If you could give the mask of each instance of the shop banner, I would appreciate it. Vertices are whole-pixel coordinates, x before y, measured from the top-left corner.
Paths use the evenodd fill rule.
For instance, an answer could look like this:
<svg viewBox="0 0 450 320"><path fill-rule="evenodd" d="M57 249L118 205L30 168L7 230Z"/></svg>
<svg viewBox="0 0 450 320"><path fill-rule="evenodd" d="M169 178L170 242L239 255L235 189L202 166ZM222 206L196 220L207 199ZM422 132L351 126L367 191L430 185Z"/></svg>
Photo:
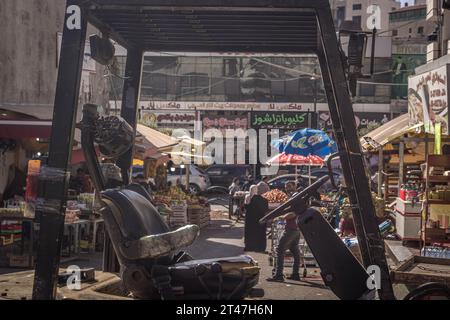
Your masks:
<svg viewBox="0 0 450 320"><path fill-rule="evenodd" d="M140 122L145 125L150 127L159 128L194 128L196 117L195 111L179 112L175 112L172 110L140 110Z"/></svg>
<svg viewBox="0 0 450 320"><path fill-rule="evenodd" d="M253 102L212 102L190 101L140 101L140 108L144 110L187 110L235 110L250 111L255 110L270 111L274 111L278 110L283 111L302 111L306 112L314 109L314 103L285 103ZM325 109L329 106L325 103L317 103L317 109ZM114 102L110 102L111 105Z"/></svg>
<svg viewBox="0 0 450 320"><path fill-rule="evenodd" d="M211 129L213 128L222 130L231 129L239 129L248 130L248 119L246 114L238 115L214 115L202 114L202 120L203 130Z"/></svg>
<svg viewBox="0 0 450 320"><path fill-rule="evenodd" d="M356 127L360 136L364 135L380 126L385 123L391 120L389 113L375 112L355 112L355 119ZM333 129L332 124L331 117L329 112L319 112L319 129L326 131L330 131Z"/></svg>
<svg viewBox="0 0 450 320"><path fill-rule="evenodd" d="M259 111L251 113L250 122L250 127L257 129L275 129L294 130L311 126L313 124L312 119L312 113L308 112L270 112Z"/></svg>
<svg viewBox="0 0 450 320"><path fill-rule="evenodd" d="M449 131L448 116L448 106L449 96L448 92L450 88L448 78L450 67L450 63L432 71L409 77L408 82L408 110L410 118L410 124L415 125L423 123L425 132L434 134L434 126L437 122L441 123L442 129L442 134L447 135Z"/></svg>

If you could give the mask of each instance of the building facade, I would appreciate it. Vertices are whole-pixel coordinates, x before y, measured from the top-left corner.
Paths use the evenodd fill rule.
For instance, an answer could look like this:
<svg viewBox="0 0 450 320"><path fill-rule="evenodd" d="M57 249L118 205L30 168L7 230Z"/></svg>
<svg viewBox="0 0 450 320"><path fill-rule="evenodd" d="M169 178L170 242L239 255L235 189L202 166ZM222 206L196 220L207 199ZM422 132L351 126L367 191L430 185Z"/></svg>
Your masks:
<svg viewBox="0 0 450 320"><path fill-rule="evenodd" d="M0 109L10 110L42 119L48 120L52 118L56 85L61 35L65 13L65 1L55 0L42 0L38 1L20 0L0 1L0 30L4 30L0 44L0 68L1 72L0 89ZM104 77L104 67L97 64L90 58L89 46L86 45L85 60L80 96L80 104L90 101L106 107L108 101L109 88L108 79ZM88 35L97 31L90 27Z"/></svg>
<svg viewBox="0 0 450 320"><path fill-rule="evenodd" d="M389 15L390 28L392 37L392 81L394 85L392 88L392 99L407 99L408 77L414 73L415 68L426 63L427 37L435 30L435 24L426 19L427 9L427 5L416 5L404 7L391 13Z"/></svg>

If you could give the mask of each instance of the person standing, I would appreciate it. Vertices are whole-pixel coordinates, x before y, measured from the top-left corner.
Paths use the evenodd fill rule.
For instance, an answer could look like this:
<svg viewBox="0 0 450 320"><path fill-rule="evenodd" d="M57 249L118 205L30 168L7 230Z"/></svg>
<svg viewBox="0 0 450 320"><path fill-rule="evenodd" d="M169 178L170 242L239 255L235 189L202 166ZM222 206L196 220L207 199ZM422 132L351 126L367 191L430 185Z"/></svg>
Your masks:
<svg viewBox="0 0 450 320"><path fill-rule="evenodd" d="M229 193L232 198L234 196L236 192L240 191L240 183L239 178L235 177L233 180L232 184L229 187Z"/></svg>
<svg viewBox="0 0 450 320"><path fill-rule="evenodd" d="M301 234L297 224L297 216L293 211L287 214L276 219L285 219L285 229L279 241L276 251L276 264L274 270L274 274L272 278L267 279L267 281L283 282L285 280L283 272L284 264L285 252L289 249L292 255L294 260L292 274L287 279L298 281L300 280L300 275L299 271L300 267L300 252L299 245Z"/></svg>
<svg viewBox="0 0 450 320"><path fill-rule="evenodd" d="M255 185L250 186L250 194L246 197L245 206L246 212L245 216L244 237L244 242L245 246L244 251L265 252L267 244L266 237L266 225L259 224L259 220L268 212L268 201L260 195L263 190L261 190Z"/></svg>

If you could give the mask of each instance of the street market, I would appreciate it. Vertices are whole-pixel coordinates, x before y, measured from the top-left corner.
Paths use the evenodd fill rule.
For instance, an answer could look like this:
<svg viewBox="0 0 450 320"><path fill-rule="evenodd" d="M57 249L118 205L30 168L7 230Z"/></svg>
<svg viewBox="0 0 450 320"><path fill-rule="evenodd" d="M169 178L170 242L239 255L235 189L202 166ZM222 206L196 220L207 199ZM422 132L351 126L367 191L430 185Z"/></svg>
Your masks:
<svg viewBox="0 0 450 320"><path fill-rule="evenodd" d="M46 120L0 103L0 300L338 300L450 300L450 146L448 113L450 62L450 33L439 55L413 70L405 84L408 88L404 111L376 112L356 111L356 82L373 76L376 27L372 32L335 26L329 0L273 1L202 1L114 0L66 0L63 5L62 32L57 34L57 68L52 86L54 102ZM184 54L207 66L208 53L225 57L220 67L225 101L197 101L198 96L220 96L212 77L187 66L186 77L170 82L162 70L182 65L175 54ZM310 100L303 104L291 100L287 82L309 83ZM280 103L273 93L281 81L286 89ZM94 93L106 92L102 85L110 88L108 103L96 98ZM371 75L362 75L363 58L372 64ZM450 8L444 6L438 10L450 22ZM293 71L295 78L280 79L280 68L284 76ZM119 76L118 60L124 70ZM372 35L371 51L366 48ZM240 93L229 94L238 86ZM313 55L317 65L310 67ZM172 89L180 96L172 98Z"/></svg>

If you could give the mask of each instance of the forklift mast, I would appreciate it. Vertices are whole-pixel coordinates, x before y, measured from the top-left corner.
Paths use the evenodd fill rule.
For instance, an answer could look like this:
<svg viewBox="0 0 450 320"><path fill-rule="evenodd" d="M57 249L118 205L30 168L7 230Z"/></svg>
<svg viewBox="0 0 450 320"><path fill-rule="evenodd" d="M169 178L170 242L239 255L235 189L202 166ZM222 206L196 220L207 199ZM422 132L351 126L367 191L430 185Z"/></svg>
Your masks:
<svg viewBox="0 0 450 320"><path fill-rule="evenodd" d="M39 198L44 199L42 205L37 208L37 214L40 218L40 234L33 292L33 299L55 299L69 177L68 170L75 127L87 26L88 22L127 49L127 56L121 115L135 131L142 73L143 51L213 52L280 53L314 53L318 56L335 136L351 203L355 226L364 266L378 266L381 273L381 281L378 292L381 299L394 299L385 252L384 243L379 231L360 144L357 134L350 94L330 7L328 0L124 0L66 0L66 10L56 90L49 155L46 169L64 173L57 178L45 179L39 189ZM118 159L118 164L121 168L125 184L129 184L129 175L133 153L132 149Z"/></svg>

